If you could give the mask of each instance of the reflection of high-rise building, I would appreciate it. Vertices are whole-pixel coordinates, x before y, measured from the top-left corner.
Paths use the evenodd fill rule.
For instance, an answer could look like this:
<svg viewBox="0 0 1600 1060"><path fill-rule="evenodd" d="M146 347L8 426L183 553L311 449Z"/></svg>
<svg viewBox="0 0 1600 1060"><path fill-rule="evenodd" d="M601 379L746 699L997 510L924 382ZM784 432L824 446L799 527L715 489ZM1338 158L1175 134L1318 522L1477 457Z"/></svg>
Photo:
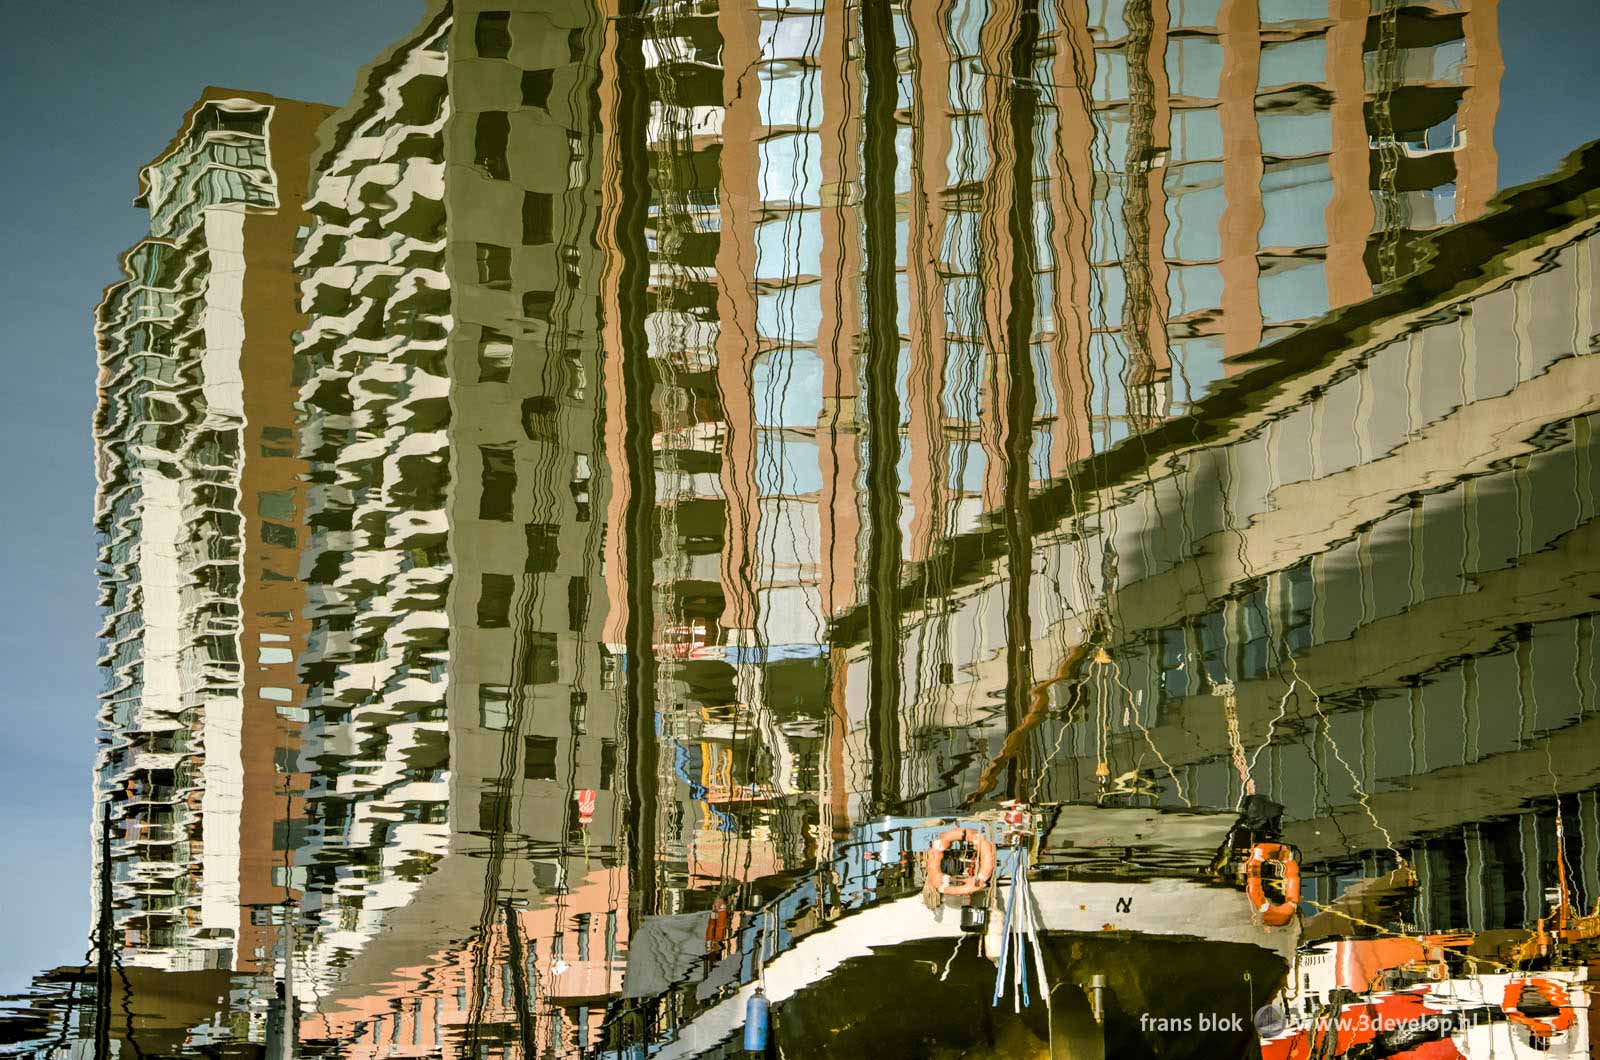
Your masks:
<svg viewBox="0 0 1600 1060"><path fill-rule="evenodd" d="M137 204L150 212L149 234L122 258L127 279L108 287L96 315L100 373L95 429L105 669L95 795L110 826L111 875L114 939L124 963L182 970L257 971L269 942L259 909L291 898L285 866L302 824L293 767L299 688L292 660L306 646L298 568L303 500L294 429L291 335L301 322L289 267L315 129L329 109L248 92L209 88L187 114L174 140L142 171Z"/></svg>
<svg viewBox="0 0 1600 1060"><path fill-rule="evenodd" d="M516 1041L519 1015L576 1046L619 983L615 880L616 668L599 631L607 615L601 558L605 479L599 412L596 122L590 89L600 34L584 5L435 3L416 32L365 71L354 99L327 124L309 205L313 219L299 257L309 322L298 344L313 527L305 571L312 599L313 648L306 658L311 831L298 860L307 880L305 966L337 1011L302 1033L337 1035L387 1005L381 985L404 969L455 968L474 1036ZM514 975L534 1000L518 1006L497 992L510 945L529 955ZM439 924L469 942L440 956ZM409 931L410 917L423 917L433 930Z"/></svg>

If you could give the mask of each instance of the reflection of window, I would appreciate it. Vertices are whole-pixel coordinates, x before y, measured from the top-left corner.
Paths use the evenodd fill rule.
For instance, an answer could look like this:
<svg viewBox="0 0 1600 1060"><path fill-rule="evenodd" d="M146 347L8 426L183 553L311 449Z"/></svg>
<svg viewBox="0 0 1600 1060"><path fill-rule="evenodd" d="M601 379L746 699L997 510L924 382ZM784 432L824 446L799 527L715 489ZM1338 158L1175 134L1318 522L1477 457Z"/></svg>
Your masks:
<svg viewBox="0 0 1600 1060"><path fill-rule="evenodd" d="M501 11L488 11L479 13L475 27L475 43L478 56L485 58L507 58L512 44L512 39L509 26L509 12Z"/></svg>
<svg viewBox="0 0 1600 1060"><path fill-rule="evenodd" d="M509 728L510 721L509 706L509 686L484 684L479 686L480 725L484 728L502 730Z"/></svg>
<svg viewBox="0 0 1600 1060"><path fill-rule="evenodd" d="M478 626L482 628L504 628L508 626L510 605L514 587L514 579L509 575L485 573L482 577L477 616Z"/></svg>
<svg viewBox="0 0 1600 1060"><path fill-rule="evenodd" d="M555 569L559 555L559 540L560 528L559 524L543 523L531 523L526 526L527 557L525 570L529 573L546 573Z"/></svg>
<svg viewBox="0 0 1600 1060"><path fill-rule="evenodd" d="M567 595L568 613L568 629L575 632L582 632L586 622L590 597L588 579L583 576L574 576L569 578Z"/></svg>
<svg viewBox="0 0 1600 1060"><path fill-rule="evenodd" d="M505 445L479 447L482 460L482 474L479 518L484 520L509 521L512 517L517 479L512 447Z"/></svg>
<svg viewBox="0 0 1600 1060"><path fill-rule="evenodd" d="M1175 37L1168 40L1165 61L1171 94L1199 98L1217 98L1222 64L1222 47L1217 40L1207 37Z"/></svg>
<svg viewBox="0 0 1600 1060"><path fill-rule="evenodd" d="M509 168L507 158L507 149L509 138L509 118L507 112L487 111L479 114L476 125L474 156L475 164L482 168L492 179L509 180Z"/></svg>
<svg viewBox="0 0 1600 1060"><path fill-rule="evenodd" d="M282 547L293 548L297 542L294 528L275 523L265 522L261 524L261 537L263 542L267 544Z"/></svg>
<svg viewBox="0 0 1600 1060"><path fill-rule="evenodd" d="M591 918L590 914L585 913L575 916L575 929L578 945L578 960L583 961L590 960L590 946Z"/></svg>
<svg viewBox="0 0 1600 1060"><path fill-rule="evenodd" d="M302 818L288 820L277 820L273 822L273 849L279 851L297 850L305 844L308 834L309 821Z"/></svg>
<svg viewBox="0 0 1600 1060"><path fill-rule="evenodd" d="M524 431L530 439L555 441L558 436L558 425L557 414L559 410L559 404L556 398L546 395L539 395L524 399L522 406L522 419Z"/></svg>
<svg viewBox="0 0 1600 1060"><path fill-rule="evenodd" d="M552 242L552 226L553 196L547 192L527 191L524 195L522 214L523 234L522 239L523 245L542 245Z"/></svg>
<svg viewBox="0 0 1600 1060"><path fill-rule="evenodd" d="M507 382L513 356L513 347L510 337L492 328L483 327L480 333L478 353L479 382Z"/></svg>
<svg viewBox="0 0 1600 1060"><path fill-rule="evenodd" d="M510 285L510 248L480 242L476 246L476 258L478 282L495 289L508 290Z"/></svg>
<svg viewBox="0 0 1600 1060"><path fill-rule="evenodd" d="M527 736L525 740L525 778L536 780L555 780L557 775L557 739L553 737L537 736Z"/></svg>
<svg viewBox="0 0 1600 1060"><path fill-rule="evenodd" d="M524 293L523 298L523 316L531 319L550 322L555 295L554 291L542 290L532 290Z"/></svg>
<svg viewBox="0 0 1600 1060"><path fill-rule="evenodd" d="M285 491L265 491L258 494L257 499L258 514L267 519L290 520L294 517L294 495L292 490Z"/></svg>
<svg viewBox="0 0 1600 1060"><path fill-rule="evenodd" d="M504 831L510 828L509 798L505 795L493 792L485 792L480 795L479 810L479 829L483 831Z"/></svg>
<svg viewBox="0 0 1600 1060"><path fill-rule="evenodd" d="M528 684L545 684L558 682L559 674L556 638L554 634L535 632L529 635L529 642L524 659L524 682Z"/></svg>
<svg viewBox="0 0 1600 1060"><path fill-rule="evenodd" d="M617 745L615 740L607 739L602 739L600 749L600 769L598 785L598 790L611 790L614 784L617 762Z"/></svg>
<svg viewBox="0 0 1600 1060"><path fill-rule="evenodd" d="M522 105L548 109L548 98L551 91L554 71L550 69L524 70L521 81Z"/></svg>

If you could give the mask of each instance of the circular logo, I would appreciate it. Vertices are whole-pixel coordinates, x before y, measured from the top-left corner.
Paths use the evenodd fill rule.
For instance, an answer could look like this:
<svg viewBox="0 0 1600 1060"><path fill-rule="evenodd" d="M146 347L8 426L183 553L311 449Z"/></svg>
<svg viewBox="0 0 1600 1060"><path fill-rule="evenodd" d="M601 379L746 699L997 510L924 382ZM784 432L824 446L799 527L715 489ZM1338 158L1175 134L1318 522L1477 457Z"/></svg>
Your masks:
<svg viewBox="0 0 1600 1060"><path fill-rule="evenodd" d="M1274 1005L1268 1004L1255 1011L1253 1022L1260 1036L1265 1037L1274 1037L1284 1029L1286 1022L1283 1012Z"/></svg>

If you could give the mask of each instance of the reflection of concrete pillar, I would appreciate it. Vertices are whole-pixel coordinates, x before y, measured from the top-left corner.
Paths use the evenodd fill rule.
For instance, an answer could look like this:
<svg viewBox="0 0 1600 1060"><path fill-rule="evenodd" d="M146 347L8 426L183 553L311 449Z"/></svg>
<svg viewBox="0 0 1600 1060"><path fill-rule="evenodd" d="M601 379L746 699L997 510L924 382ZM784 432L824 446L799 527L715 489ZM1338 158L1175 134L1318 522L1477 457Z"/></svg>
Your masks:
<svg viewBox="0 0 1600 1060"><path fill-rule="evenodd" d="M1052 71L1057 120L1050 179L1051 253L1055 267L1051 313L1053 328L1052 349L1056 414L1053 424L1051 473L1057 476L1091 452L1088 349L1090 329L1088 310L1091 298L1090 240L1095 138L1090 87L1092 82L1093 46L1084 18L1059 19Z"/></svg>
<svg viewBox="0 0 1600 1060"><path fill-rule="evenodd" d="M944 442L942 394L945 382L946 336L942 271L923 265L941 259L947 220L943 194L949 178L946 165L951 143L950 125L952 60L943 29L948 6L945 2L907 5L917 61L912 71L913 184L909 196L908 274L910 361L908 391L911 523L906 555L914 562L928 558L945 532L945 478L947 462Z"/></svg>
<svg viewBox="0 0 1600 1060"><path fill-rule="evenodd" d="M758 73L760 22L753 8L724 3L716 18L723 42L724 109L718 195L721 220L716 258L718 333L716 348L716 374L725 432L720 477L724 493L724 544L720 561L725 604L720 620L725 630L754 628L758 622L754 585L761 574L757 539L759 515L756 478L757 438L752 382L758 347L755 294L755 221L760 215L759 162L757 142L761 82Z"/></svg>
<svg viewBox="0 0 1600 1060"><path fill-rule="evenodd" d="M1411 749L1409 772L1413 774L1420 774L1427 771L1427 737L1423 696L1425 687L1419 684L1408 687L1408 700L1410 719Z"/></svg>
<svg viewBox="0 0 1600 1060"><path fill-rule="evenodd" d="M1523 872L1523 923L1531 927L1543 914L1543 895L1537 813L1531 811L1519 815L1517 819L1521 850L1521 861Z"/></svg>
<svg viewBox="0 0 1600 1060"><path fill-rule="evenodd" d="M1458 128L1467 141L1455 154L1456 176L1456 221L1470 220L1480 215L1498 187L1498 162L1493 138L1504 66L1498 36L1498 0L1472 0L1463 18L1466 43L1466 86L1458 114Z"/></svg>
<svg viewBox="0 0 1600 1060"><path fill-rule="evenodd" d="M627 418L619 413L628 406L623 374L618 277L620 260L615 239L617 218L623 202L616 181L619 170L620 134L614 120L602 120L600 126L600 163L602 195L597 236L600 252L597 256L605 274L600 286L602 328L598 354L603 388L605 453L611 457L601 463L610 469L605 516L606 535L602 561L609 576L605 579L608 604L602 634L604 643L614 646L623 643L628 613L627 585L621 575L625 568L626 538L621 532L630 496L630 471L622 460ZM596 80L597 114L614 117L618 103L617 60L614 47L606 47L600 53L600 75ZM615 2L605 2L601 10L614 10Z"/></svg>
<svg viewBox="0 0 1600 1060"><path fill-rule="evenodd" d="M1463 762L1470 765L1481 756L1481 717L1479 687L1476 662L1476 657L1469 657L1463 661Z"/></svg>
<svg viewBox="0 0 1600 1060"><path fill-rule="evenodd" d="M1463 827L1466 862L1465 897L1468 929L1472 931L1486 930L1486 891L1484 843L1479 824L1469 823Z"/></svg>
<svg viewBox="0 0 1600 1060"><path fill-rule="evenodd" d="M1329 165L1333 191L1325 216L1328 245L1325 269L1330 306L1337 307L1369 298L1372 287L1363 256L1376 218L1369 185L1370 141L1366 127L1364 45L1369 13L1369 0L1331 0L1330 12L1333 22L1326 34L1326 81L1333 97L1330 104L1331 150Z"/></svg>
<svg viewBox="0 0 1600 1060"><path fill-rule="evenodd" d="M1600 798L1594 790L1581 793L1577 796L1578 810L1576 824L1578 839L1577 849L1581 852L1581 909L1592 910L1600 899L1600 858L1595 855L1600 849Z"/></svg>
<svg viewBox="0 0 1600 1060"><path fill-rule="evenodd" d="M1416 928L1422 932L1431 931L1434 920L1433 914L1433 892L1435 877L1433 853L1428 847L1423 846L1412 849L1410 861L1417 877Z"/></svg>
<svg viewBox="0 0 1600 1060"><path fill-rule="evenodd" d="M1254 101L1259 74L1260 31L1256 0L1224 0L1217 18L1223 52L1219 110L1224 146L1223 179L1226 204L1221 220L1224 344L1225 357L1233 357L1259 346L1262 328L1262 310L1259 302L1257 249L1264 216L1260 186L1264 171Z"/></svg>
<svg viewBox="0 0 1600 1060"><path fill-rule="evenodd" d="M982 500L984 510L998 510L1011 501L1006 494L1007 464L1006 436L1015 428L1006 415L1010 395L1012 350L1006 333L1017 266L1013 232L1008 224L1019 189L1014 188L1016 146L1011 135L1011 108L1013 104L1011 47L1025 0L1000 0L992 6L979 34L980 62L982 70L1007 74L983 78L983 120L988 160L980 215L977 271L983 309L983 342L987 356L979 406L979 433L986 456Z"/></svg>
<svg viewBox="0 0 1600 1060"><path fill-rule="evenodd" d="M1520 739L1523 746L1527 746L1533 741L1537 727L1537 705L1532 672L1532 645L1530 628L1524 625L1517 628L1517 644L1515 653L1518 675L1518 688Z"/></svg>
<svg viewBox="0 0 1600 1060"><path fill-rule="evenodd" d="M861 468L857 447L858 397L856 351L860 338L860 217L857 203L861 81L858 62L851 58L852 16L844 0L826 0L823 6L823 32L818 62L830 75L819 78L823 105L820 127L822 185L820 321L818 351L822 364L823 403L817 433L822 485L819 499L821 596L825 614L832 615L854 604L860 512L856 485Z"/></svg>

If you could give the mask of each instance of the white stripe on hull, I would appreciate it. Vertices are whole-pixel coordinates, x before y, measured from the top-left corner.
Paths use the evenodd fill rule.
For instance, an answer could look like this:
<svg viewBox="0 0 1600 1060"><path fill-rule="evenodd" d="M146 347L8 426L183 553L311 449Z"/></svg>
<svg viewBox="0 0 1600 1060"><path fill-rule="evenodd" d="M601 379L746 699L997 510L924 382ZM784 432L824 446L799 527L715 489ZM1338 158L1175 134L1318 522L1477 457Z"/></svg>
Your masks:
<svg viewBox="0 0 1600 1060"><path fill-rule="evenodd" d="M1045 931L1096 934L1109 930L1206 941L1256 945L1291 963L1299 934L1298 923L1271 929L1253 921L1248 900L1242 892L1178 879L1131 883L1037 882L1032 885L1040 906ZM767 963L765 990L774 1007L804 989L818 984L848 960L871 956L875 949L921 940L959 937L959 907L948 903L937 917L916 897L888 902L847 916L830 928L805 938ZM654 1060L695 1057L742 1031L746 1003L756 987L750 983L680 1029L677 1039L652 1056ZM1004 907L990 917L990 954L997 953Z"/></svg>

